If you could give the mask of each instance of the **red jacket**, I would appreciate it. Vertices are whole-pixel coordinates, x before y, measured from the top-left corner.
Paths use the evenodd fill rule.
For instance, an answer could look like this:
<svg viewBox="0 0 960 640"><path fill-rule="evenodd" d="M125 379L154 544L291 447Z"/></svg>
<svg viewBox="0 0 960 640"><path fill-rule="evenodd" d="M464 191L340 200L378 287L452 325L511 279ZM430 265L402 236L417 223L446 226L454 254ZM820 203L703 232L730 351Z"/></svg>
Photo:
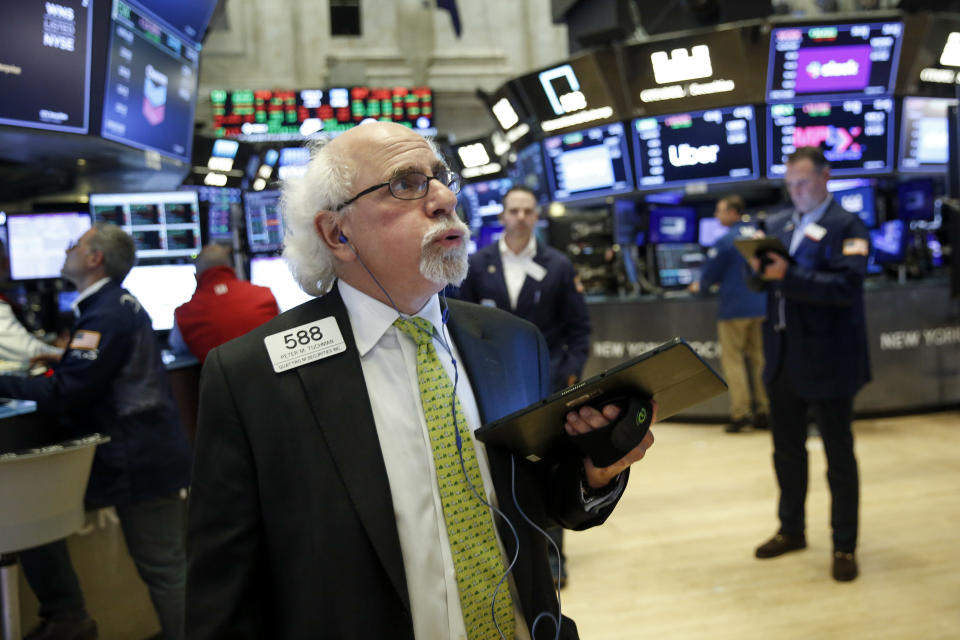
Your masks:
<svg viewBox="0 0 960 640"><path fill-rule="evenodd" d="M207 268L199 277L196 291L190 300L176 309L175 314L176 323L185 342L195 356L203 362L211 349L248 332L278 315L279 311L276 300L268 288L255 285L237 278L233 269L227 266Z"/></svg>

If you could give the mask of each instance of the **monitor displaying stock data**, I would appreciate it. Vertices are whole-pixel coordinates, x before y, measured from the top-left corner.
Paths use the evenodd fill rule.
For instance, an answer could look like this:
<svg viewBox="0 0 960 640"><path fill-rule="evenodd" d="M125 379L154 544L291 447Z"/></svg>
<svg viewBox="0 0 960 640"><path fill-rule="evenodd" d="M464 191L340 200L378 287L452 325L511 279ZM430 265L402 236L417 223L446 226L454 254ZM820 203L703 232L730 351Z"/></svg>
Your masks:
<svg viewBox="0 0 960 640"><path fill-rule="evenodd" d="M201 240L198 196L195 191L178 191L174 192L108 194L90 194L89 203L94 222L104 222L116 224L132 235L135 241L138 259L154 259L187 258L195 256L201 250Z"/></svg>
<svg viewBox="0 0 960 640"><path fill-rule="evenodd" d="M548 183L554 201L563 202L601 197L631 191L633 187L633 178L630 164L627 138L623 123L617 122L546 138L542 143Z"/></svg>

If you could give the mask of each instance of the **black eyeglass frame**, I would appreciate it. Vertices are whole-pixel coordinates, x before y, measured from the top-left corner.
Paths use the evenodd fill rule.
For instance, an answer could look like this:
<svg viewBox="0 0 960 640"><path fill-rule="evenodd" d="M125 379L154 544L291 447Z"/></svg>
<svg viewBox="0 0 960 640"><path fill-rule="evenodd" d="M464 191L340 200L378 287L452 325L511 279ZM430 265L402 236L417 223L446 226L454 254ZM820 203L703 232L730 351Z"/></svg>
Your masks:
<svg viewBox="0 0 960 640"><path fill-rule="evenodd" d="M429 184L431 180L436 180L452 191L455 195L459 193L462 181L462 177L457 172L447 169L439 171L436 175L430 176L418 171L410 171L396 176L386 182L375 185L363 190L330 210L337 213L361 197L384 187L388 187L392 196L401 200L413 200L425 198L429 190ZM422 190L416 191L414 197L405 197L397 194L392 186L396 181L404 179L416 175L425 177ZM448 180L444 181L440 176L445 174Z"/></svg>

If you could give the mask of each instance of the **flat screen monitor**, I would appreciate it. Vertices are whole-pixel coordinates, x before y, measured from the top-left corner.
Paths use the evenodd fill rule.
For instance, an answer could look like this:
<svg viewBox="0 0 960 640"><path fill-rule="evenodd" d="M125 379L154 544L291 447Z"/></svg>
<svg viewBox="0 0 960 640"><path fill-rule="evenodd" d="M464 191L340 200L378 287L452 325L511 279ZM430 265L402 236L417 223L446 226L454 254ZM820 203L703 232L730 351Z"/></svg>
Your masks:
<svg viewBox="0 0 960 640"><path fill-rule="evenodd" d="M646 189L685 185L691 182L712 183L751 180L759 178L759 162L754 108L750 105L703 111L635 119L631 125L637 174L638 189Z"/></svg>
<svg viewBox="0 0 960 640"><path fill-rule="evenodd" d="M601 197L630 191L634 188L626 137L623 124L619 122L546 138L543 142L544 156L549 188L555 201L563 202Z"/></svg>
<svg viewBox="0 0 960 640"><path fill-rule="evenodd" d="M903 101L899 144L898 167L902 172L924 172L941 173L946 171L948 159L948 133L947 110L950 105L956 104L956 100L941 98L905 97Z"/></svg>
<svg viewBox="0 0 960 640"><path fill-rule="evenodd" d="M196 289L195 268L194 264L158 264L156 265L138 265L132 268L123 283L123 287L136 297L150 316L154 330L163 331L172 329L174 322L174 312L176 308L190 299Z"/></svg>
<svg viewBox="0 0 960 640"><path fill-rule="evenodd" d="M280 180L284 180L301 177L305 174L310 158L310 152L308 147L285 147L280 150L277 174Z"/></svg>
<svg viewBox="0 0 960 640"><path fill-rule="evenodd" d="M482 226L474 235L475 250L478 250L494 242L498 241L504 230L504 226L502 224L490 222Z"/></svg>
<svg viewBox="0 0 960 640"><path fill-rule="evenodd" d="M850 98L845 100L821 100L802 103L768 105L767 151L768 177L783 177L786 169L786 157L800 147L809 146L820 147L831 165L831 176L888 172L892 169L892 152L893 100L889 98L863 99Z"/></svg>
<svg viewBox="0 0 960 640"><path fill-rule="evenodd" d="M516 160L508 169L508 176L514 185L525 186L533 191L537 199L538 204L543 205L549 203L550 195L545 176L541 145L538 141L519 150L516 154Z"/></svg>
<svg viewBox="0 0 960 640"><path fill-rule="evenodd" d="M201 42L203 38L218 0L141 0L142 4L170 25L181 34L193 42Z"/></svg>
<svg viewBox="0 0 960 640"><path fill-rule="evenodd" d="M667 208L654 208L650 209L649 240L652 244L668 243L695 243L698 227L696 209L688 207L671 207Z"/></svg>
<svg viewBox="0 0 960 640"><path fill-rule="evenodd" d="M813 25L775 28L771 30L767 88L767 102L773 102L797 99L815 95L823 97L838 97L856 95L876 96L893 93L903 31L903 22L862 22L853 24Z"/></svg>
<svg viewBox="0 0 960 640"><path fill-rule="evenodd" d="M206 209L206 229L208 241L225 243L233 241L234 221L239 217L234 215L234 209L238 211L242 204L242 191L238 188L204 186L206 185L187 185L181 189L196 191L202 209Z"/></svg>
<svg viewBox="0 0 960 640"><path fill-rule="evenodd" d="M244 199L244 207L246 223L246 230L248 245L251 252L270 252L280 250L283 245L284 229L280 206L280 191L252 191L246 193Z"/></svg>
<svg viewBox="0 0 960 640"><path fill-rule="evenodd" d="M713 217L707 217L699 219L698 240L699 245L703 247L712 247L720 237L724 235L729 231L728 227L724 226L720 221Z"/></svg>
<svg viewBox="0 0 960 640"><path fill-rule="evenodd" d="M495 218L503 212L503 198L512 186L512 181L507 178L501 178L464 184L461 189L459 199L471 227L478 227L484 218Z"/></svg>
<svg viewBox="0 0 960 640"><path fill-rule="evenodd" d="M932 178L918 178L898 183L897 189L897 202L898 218L906 221L915 220L929 220L934 218L934 186Z"/></svg>
<svg viewBox="0 0 960 640"><path fill-rule="evenodd" d="M309 300L313 297L302 290L294 278L288 267L286 260L280 256L255 256L250 259L250 282L256 285L270 288L282 312Z"/></svg>
<svg viewBox="0 0 960 640"><path fill-rule="evenodd" d="M59 277L64 262L66 249L91 227L91 219L89 214L84 212L68 212L64 213L20 214L6 214L7 242L10 266L10 277L15 280L42 279Z"/></svg>
<svg viewBox="0 0 960 640"><path fill-rule="evenodd" d="M93 11L94 3L87 0L57 0L56 2L16 1L3 3L3 19L0 25L0 115L0 124L85 134L89 129L89 107Z"/></svg>
<svg viewBox="0 0 960 640"><path fill-rule="evenodd" d="M178 37L176 31L154 14L131 0L113 0L109 57L104 99L101 135L105 138L141 149L148 150L189 163L194 129L193 117L196 98L200 46Z"/></svg>
<svg viewBox="0 0 960 640"><path fill-rule="evenodd" d="M705 259L703 250L700 245L691 243L671 244L659 245L655 247L655 254L660 287L671 288L685 287L695 281L699 281L702 265Z"/></svg>
<svg viewBox="0 0 960 640"><path fill-rule="evenodd" d="M132 235L136 244L138 259L161 259L193 257L201 250L201 241L198 193L191 191L172 192L113 194L91 194L89 202L94 222L104 222L116 224Z"/></svg>
<svg viewBox="0 0 960 640"><path fill-rule="evenodd" d="M903 220L893 220L882 224L876 229L870 231L871 246L875 263L880 264L902 262L904 258L906 237L905 232L905 226Z"/></svg>
<svg viewBox="0 0 960 640"><path fill-rule="evenodd" d="M834 198L845 210L858 216L869 229L877 226L876 201L874 188L869 180L862 179L860 180L832 180L828 182L828 190L832 193Z"/></svg>

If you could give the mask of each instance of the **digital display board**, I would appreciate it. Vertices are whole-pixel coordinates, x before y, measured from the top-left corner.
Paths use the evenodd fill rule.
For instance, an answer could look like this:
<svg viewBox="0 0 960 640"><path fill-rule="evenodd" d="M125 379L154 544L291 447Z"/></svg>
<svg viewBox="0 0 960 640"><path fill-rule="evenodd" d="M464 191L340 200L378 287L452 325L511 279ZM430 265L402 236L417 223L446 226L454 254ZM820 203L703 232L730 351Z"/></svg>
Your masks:
<svg viewBox="0 0 960 640"><path fill-rule="evenodd" d="M875 263L884 264L903 261L906 243L905 226L903 220L894 220L881 224L879 228L870 231L870 237L872 253Z"/></svg>
<svg viewBox="0 0 960 640"><path fill-rule="evenodd" d="M218 0L141 0L143 5L178 31L185 37L193 42L201 42L216 6Z"/></svg>
<svg viewBox="0 0 960 640"><path fill-rule="evenodd" d="M159 264L157 265L138 265L133 267L125 279L122 286L138 300L151 318L153 330L161 331L171 330L174 324L174 313L177 307L189 301L196 288L195 269L194 264Z"/></svg>
<svg viewBox="0 0 960 640"><path fill-rule="evenodd" d="M241 90L235 91L215 90L211 92L214 134L219 137L237 137L247 140L273 140L298 139L321 131L336 133L345 131L367 119L382 120L400 123L427 134L434 134L432 91L426 87L404 88L340 87L325 89L283 90Z"/></svg>
<svg viewBox="0 0 960 640"><path fill-rule="evenodd" d="M796 99L814 95L826 97L855 94L878 95L893 93L903 29L901 21L868 23L785 27L772 29L768 69L767 100L771 102Z"/></svg>
<svg viewBox="0 0 960 640"><path fill-rule="evenodd" d="M3 7L3 20L0 26L0 96L0 124L20 126L86 134L89 127L89 106L93 3L86 0L57 0L48 2L6 2Z"/></svg>
<svg viewBox="0 0 960 640"><path fill-rule="evenodd" d="M908 221L913 220L933 219L935 204L933 178L920 178L900 182L897 186L897 198L898 218Z"/></svg>
<svg viewBox="0 0 960 640"><path fill-rule="evenodd" d="M694 243L697 239L698 224L696 209L688 207L671 207L667 208L654 208L650 210L649 237L650 242L655 244L666 243Z"/></svg>
<svg viewBox="0 0 960 640"><path fill-rule="evenodd" d="M284 229L280 206L280 191L252 191L245 194L244 201L247 240L250 251L255 252L270 252L280 250L283 245Z"/></svg>
<svg viewBox="0 0 960 640"><path fill-rule="evenodd" d="M507 173L513 184L519 186L523 186L533 191L539 205L546 205L549 201L550 195L546 181L541 146L540 142L536 142L525 147L516 152L516 159L508 169Z"/></svg>
<svg viewBox="0 0 960 640"><path fill-rule="evenodd" d="M722 28L689 36L670 36L622 46L620 66L624 77L628 101L632 116L641 116L674 113L681 109L696 110L739 104L760 103L764 101L765 75L763 67L767 54L767 39L750 27Z"/></svg>
<svg viewBox="0 0 960 640"><path fill-rule="evenodd" d="M868 228L872 228L877 225L876 202L874 187L868 180L844 180L838 181L832 180L828 182L828 190L832 193L834 198L841 206L845 210L859 217Z"/></svg>
<svg viewBox="0 0 960 640"><path fill-rule="evenodd" d="M201 240L198 197L195 191L180 191L159 193L91 194L89 200L93 222L105 222L117 225L133 236L136 246L136 254L139 259L195 257L201 249Z"/></svg>
<svg viewBox="0 0 960 640"><path fill-rule="evenodd" d="M303 291L291 273L285 259L280 256L255 256L250 259L250 282L255 285L267 287L271 290L281 312L285 311L311 299L312 296Z"/></svg>
<svg viewBox="0 0 960 640"><path fill-rule="evenodd" d="M892 98L820 100L793 104L768 105L767 156L769 177L784 176L786 157L799 147L809 146L820 147L831 166L831 175L865 174L890 171L892 167L892 148L893 102Z"/></svg>
<svg viewBox="0 0 960 640"><path fill-rule="evenodd" d="M91 219L88 213L68 212L70 213L10 214L6 216L7 243L11 279L16 280L58 278L65 259L65 250L91 227Z"/></svg>
<svg viewBox="0 0 960 640"><path fill-rule="evenodd" d="M130 0L113 0L109 57L104 100L101 134L104 138L171 157L189 163L194 129L193 119L198 79L199 45L179 38L169 26Z"/></svg>
<svg viewBox="0 0 960 640"><path fill-rule="evenodd" d="M688 243L684 244L666 244L655 246L655 254L660 287L667 288L685 287L693 282L699 281L702 267L705 257L702 249L698 244Z"/></svg>
<svg viewBox="0 0 960 640"><path fill-rule="evenodd" d="M202 212L206 210L206 225L207 237L210 242L229 242L233 240L234 220L238 218L233 215L234 210L238 211L242 204L242 193L239 188L217 187L198 185L188 185L181 188L185 190L191 190L197 193Z"/></svg>
<svg viewBox="0 0 960 640"><path fill-rule="evenodd" d="M753 106L740 106L696 112L636 119L631 122L632 137L637 173L637 186L640 190L698 182L708 183L753 180L759 177L759 164L755 118Z"/></svg>
<svg viewBox="0 0 960 640"><path fill-rule="evenodd" d="M512 186L512 180L504 178L463 184L459 196L459 201L465 213L469 225L473 228L480 227L482 218L499 216L503 210L503 198Z"/></svg>
<svg viewBox="0 0 960 640"><path fill-rule="evenodd" d="M542 142L549 188L554 200L560 202L606 196L633 190L633 181L628 152L626 132L622 123L614 123L547 138Z"/></svg>
<svg viewBox="0 0 960 640"><path fill-rule="evenodd" d="M947 169L948 155L948 133L947 110L957 100L940 98L907 97L903 99L898 159L898 169L907 172L943 172Z"/></svg>

